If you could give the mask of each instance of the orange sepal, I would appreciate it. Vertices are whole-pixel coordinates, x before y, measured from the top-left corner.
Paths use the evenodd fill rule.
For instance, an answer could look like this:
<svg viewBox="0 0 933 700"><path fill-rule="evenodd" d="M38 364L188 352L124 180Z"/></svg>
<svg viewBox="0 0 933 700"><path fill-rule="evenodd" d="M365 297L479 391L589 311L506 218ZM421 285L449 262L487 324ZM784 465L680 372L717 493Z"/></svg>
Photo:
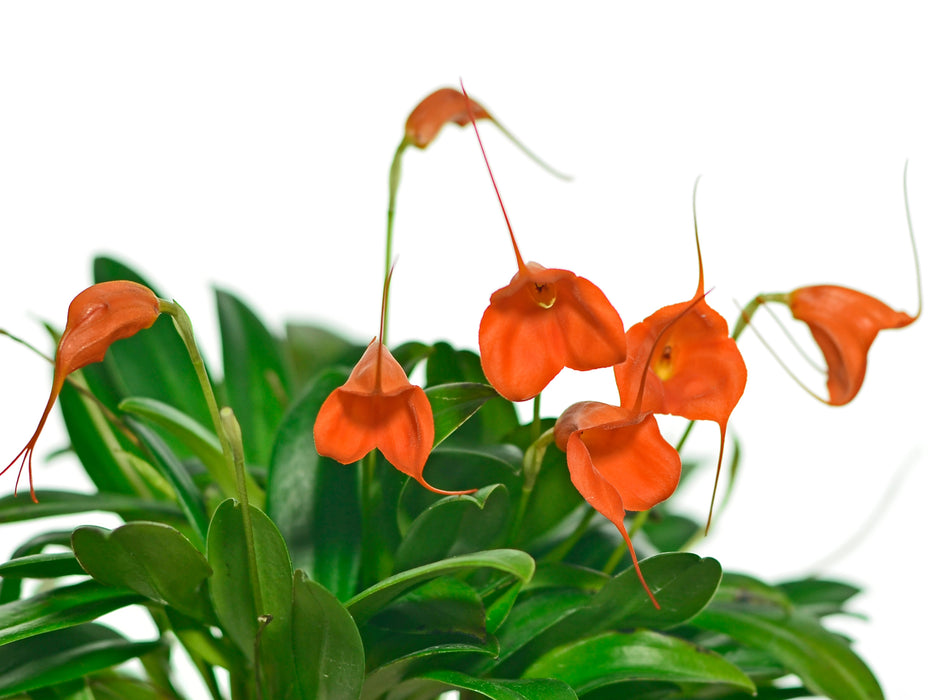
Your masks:
<svg viewBox="0 0 933 700"><path fill-rule="evenodd" d="M322 405L314 426L315 445L319 454L345 464L356 462L374 449L378 449L393 466L432 491L447 495L471 493L475 491L442 491L428 484L423 477L423 470L433 446L434 422L430 403L423 389L410 383L403 369L384 345L374 338L344 384L333 391Z"/></svg>
<svg viewBox="0 0 933 700"><path fill-rule="evenodd" d="M479 343L482 367L491 385L503 396L512 401L523 401L536 396L565 366L578 371L613 366L626 358L626 338L622 321L617 311L595 284L566 270L544 268L534 262L521 267L508 286L494 292L480 324Z"/></svg>
<svg viewBox="0 0 933 700"><path fill-rule="evenodd" d="M90 364L103 360L107 350L116 341L130 336L153 325L159 314L159 300L149 288L131 281L119 280L95 284L78 294L69 305L66 326L57 346L51 392L36 430L26 445L0 473L4 473L19 460L20 466L14 490L15 495L23 467L28 465L31 499L37 503L32 474L32 455L38 439L68 375Z"/></svg>
<svg viewBox="0 0 933 700"><path fill-rule="evenodd" d="M880 330L906 327L918 318L901 311L896 311L876 298L849 288L832 285L819 285L801 288L789 293L787 301L793 316L807 324L827 363L827 385L830 405L845 405L856 396L863 382L867 366L867 353Z"/></svg>
<svg viewBox="0 0 933 700"><path fill-rule="evenodd" d="M648 509L667 499L675 490L680 478L681 464L679 454L661 435L656 419L649 413L636 413L628 409L595 402L582 402L570 406L560 417L555 427L555 444L566 452L569 471L573 483L584 499L618 528L631 552L636 572L655 607L659 607L642 574L624 523L625 511L639 511Z"/></svg>
<svg viewBox="0 0 933 700"><path fill-rule="evenodd" d="M470 109L475 119L491 118L489 114L479 103L471 99L468 108L464 94L459 90L452 88L441 88L424 98L412 111L405 124L405 140L420 149L426 148L434 139L445 124L454 122L461 127L470 123Z"/></svg>

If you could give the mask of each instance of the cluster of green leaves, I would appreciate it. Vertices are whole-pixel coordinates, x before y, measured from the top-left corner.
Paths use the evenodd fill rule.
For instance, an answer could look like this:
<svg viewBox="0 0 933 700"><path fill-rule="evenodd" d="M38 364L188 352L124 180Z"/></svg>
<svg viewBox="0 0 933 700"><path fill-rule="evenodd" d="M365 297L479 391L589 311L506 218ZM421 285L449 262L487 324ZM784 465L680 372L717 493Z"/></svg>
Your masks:
<svg viewBox="0 0 933 700"><path fill-rule="evenodd" d="M463 697L517 700L728 698L789 698L816 695L849 700L883 697L876 680L846 640L824 628L822 618L840 612L857 590L845 584L815 579L773 586L747 576L722 572L718 561L680 551L700 526L664 504L654 510L636 535L644 573L662 606L654 609L627 559L619 559L620 535L588 507L569 481L564 456L552 446L530 457L537 467L531 480L522 461L551 419L521 425L515 408L485 384L477 355L448 345L409 343L394 350L406 370L422 366L436 422L436 445L425 471L427 481L445 489L479 488L474 495L445 497L425 490L373 453L358 465L344 466L315 453L312 429L320 405L343 382L364 348L313 325L292 325L278 338L234 294L216 292L223 352L223 379L214 381L216 395L239 419L252 486L248 504L236 500L234 481L210 478L227 468L190 360L169 319L113 346L104 362L87 368L60 396L72 448L98 490L92 494L40 489L38 505L8 497L0 500L0 522L37 520L98 510L119 515L126 523L112 530L94 526L42 531L21 544L0 570L0 696L52 700L189 698L177 685L173 655L187 654L210 696L230 698L427 700L455 688ZM152 617L157 637L134 640L95 620L126 606L138 606ZM112 259L95 261L95 280L141 278ZM142 676L119 666L129 659L141 660Z"/></svg>

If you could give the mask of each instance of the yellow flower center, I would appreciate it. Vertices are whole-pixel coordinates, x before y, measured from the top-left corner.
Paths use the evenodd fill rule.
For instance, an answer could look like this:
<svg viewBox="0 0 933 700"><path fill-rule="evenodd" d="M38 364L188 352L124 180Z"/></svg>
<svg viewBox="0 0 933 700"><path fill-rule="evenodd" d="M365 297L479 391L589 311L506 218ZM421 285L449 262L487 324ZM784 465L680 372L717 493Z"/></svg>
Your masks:
<svg viewBox="0 0 933 700"><path fill-rule="evenodd" d="M665 381L671 378L673 374L672 349L670 345L665 345L660 353L652 364L652 370L661 381Z"/></svg>
<svg viewBox="0 0 933 700"><path fill-rule="evenodd" d="M545 309L551 308L554 304L556 300L556 291L553 284L545 282L540 284L536 282L532 281L529 287L529 291L532 297L538 305Z"/></svg>

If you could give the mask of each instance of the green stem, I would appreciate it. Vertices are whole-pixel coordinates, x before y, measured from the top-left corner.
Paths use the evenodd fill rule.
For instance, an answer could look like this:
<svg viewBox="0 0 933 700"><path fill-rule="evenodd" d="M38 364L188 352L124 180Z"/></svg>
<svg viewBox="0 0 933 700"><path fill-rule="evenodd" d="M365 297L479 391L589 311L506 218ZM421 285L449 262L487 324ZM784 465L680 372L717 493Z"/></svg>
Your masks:
<svg viewBox="0 0 933 700"><path fill-rule="evenodd" d="M737 340L746 327L750 322L752 317L759 307L769 302L774 302L787 303L787 294L782 293L759 294L749 302L742 309L733 329L732 336L732 340Z"/></svg>
<svg viewBox="0 0 933 700"><path fill-rule="evenodd" d="M401 158L402 154L409 144L408 140L403 138L395 153L390 167L389 182L389 197L387 215L387 223L385 249L385 263L384 278L387 278L391 269L393 260L394 224L397 196L401 174ZM386 290L384 321L383 343L387 343L388 317L388 290Z"/></svg>
<svg viewBox="0 0 933 700"><path fill-rule="evenodd" d="M260 615L264 612L264 608L259 584L258 567L251 520L249 499L246 486L246 473L241 430L233 412L229 407L224 407L220 413L225 439L230 448L235 468L237 491L237 499L240 501L250 578L256 615Z"/></svg>
<svg viewBox="0 0 933 700"><path fill-rule="evenodd" d="M583 516L573 532L566 538L562 541L560 545L541 558L541 562L560 562L570 552L588 530L589 526L597 511L591 507L587 506Z"/></svg>
<svg viewBox="0 0 933 700"><path fill-rule="evenodd" d="M554 441L553 427L539 435L524 453L523 462L523 469L524 481L517 510L509 531L508 542L513 543L518 535L540 470L547 447Z"/></svg>
<svg viewBox="0 0 933 700"><path fill-rule="evenodd" d="M236 467L232 450L227 439L220 412L206 368L195 339L192 324L187 314L181 306L173 301L160 300L159 304L160 312L170 315L178 333L186 347L197 377L211 417L214 430L218 437L224 457L228 467L227 472L211 471L211 464L204 464L225 497L233 497L240 493L237 483ZM257 507L262 507L264 503L264 493L249 474L245 473L243 477L245 484L245 492Z"/></svg>
<svg viewBox="0 0 933 700"><path fill-rule="evenodd" d="M629 550L627 543L623 540L609 558L606 563L602 572L611 575L622 559ZM638 532L647 520L649 516L649 510L638 512L638 515L633 519L631 527L627 529L630 539Z"/></svg>

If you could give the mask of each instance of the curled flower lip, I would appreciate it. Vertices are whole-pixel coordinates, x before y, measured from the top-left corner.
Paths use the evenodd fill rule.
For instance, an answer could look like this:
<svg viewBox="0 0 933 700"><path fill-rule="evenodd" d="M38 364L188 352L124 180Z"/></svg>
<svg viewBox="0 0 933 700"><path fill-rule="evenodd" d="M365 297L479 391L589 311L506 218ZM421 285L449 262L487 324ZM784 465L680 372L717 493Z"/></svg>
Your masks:
<svg viewBox="0 0 933 700"><path fill-rule="evenodd" d="M24 466L28 466L31 499L37 503L32 474L32 457L36 443L69 374L90 364L102 361L109 347L118 340L129 337L153 324L160 314L160 301L150 289L133 281L117 280L95 284L78 294L69 305L66 326L56 350L54 375L50 395L35 432L26 445L0 473L4 473L21 459L16 488Z"/></svg>
<svg viewBox="0 0 933 700"><path fill-rule="evenodd" d="M841 406L851 401L861 388L866 373L868 351L881 330L907 327L920 317L895 310L874 297L849 288L832 285L816 285L797 289L787 294L786 301L794 318L805 322L825 358L827 366L827 385L830 405Z"/></svg>
<svg viewBox="0 0 933 700"><path fill-rule="evenodd" d="M491 385L508 400L520 401L535 397L565 366L578 371L613 366L626 358L626 335L621 318L604 294L595 284L566 270L545 268L531 261L522 265L510 284L494 293L480 323L479 341L482 366Z"/></svg>
<svg viewBox="0 0 933 700"><path fill-rule="evenodd" d="M314 439L318 453L344 464L356 462L374 449L378 449L395 468L416 480L431 491L447 495L465 494L475 491L443 491L428 484L423 477L423 470L433 446L434 424L432 409L424 390L410 383L403 369L384 345L375 338L369 345L344 385L334 390L322 405L314 426Z"/></svg>

